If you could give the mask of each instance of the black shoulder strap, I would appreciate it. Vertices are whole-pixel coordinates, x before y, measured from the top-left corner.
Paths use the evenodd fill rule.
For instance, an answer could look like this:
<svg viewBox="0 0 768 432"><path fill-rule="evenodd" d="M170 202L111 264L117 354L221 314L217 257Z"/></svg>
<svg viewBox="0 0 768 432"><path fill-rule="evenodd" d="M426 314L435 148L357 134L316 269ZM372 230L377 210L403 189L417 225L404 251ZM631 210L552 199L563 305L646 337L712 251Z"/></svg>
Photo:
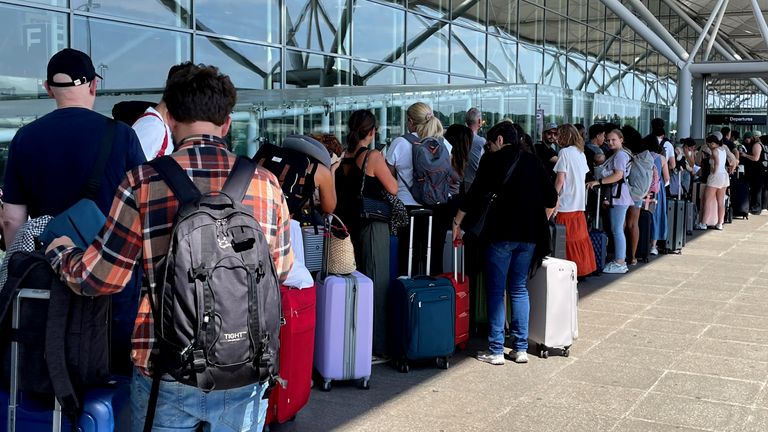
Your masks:
<svg viewBox="0 0 768 432"><path fill-rule="evenodd" d="M183 204L193 202L198 199L201 195L199 190L179 164L170 156L164 156L148 162L158 173L163 179L176 197Z"/></svg>
<svg viewBox="0 0 768 432"><path fill-rule="evenodd" d="M243 157L238 157L222 189L222 192L234 200L243 201L254 175L256 167L256 163L251 159Z"/></svg>
<svg viewBox="0 0 768 432"><path fill-rule="evenodd" d="M76 418L81 407L78 395L72 382L67 365L66 338L71 300L74 295L66 284L60 281L51 274L50 297L48 308L48 316L46 324L45 353L49 374L56 397L59 401L62 412L70 418Z"/></svg>
<svg viewBox="0 0 768 432"><path fill-rule="evenodd" d="M101 181L104 175L106 164L111 152L115 131L115 120L108 118L107 120L106 127L95 163L91 174L87 181L82 193L83 198L95 200L100 187Z"/></svg>

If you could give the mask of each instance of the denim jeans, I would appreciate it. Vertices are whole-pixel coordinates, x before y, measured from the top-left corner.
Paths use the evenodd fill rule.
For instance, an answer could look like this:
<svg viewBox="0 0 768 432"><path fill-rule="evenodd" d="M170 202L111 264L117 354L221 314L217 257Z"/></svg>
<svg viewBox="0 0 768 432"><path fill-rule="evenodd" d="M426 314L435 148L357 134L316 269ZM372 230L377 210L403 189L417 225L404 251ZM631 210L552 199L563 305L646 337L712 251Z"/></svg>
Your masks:
<svg viewBox="0 0 768 432"><path fill-rule="evenodd" d="M613 236L614 244L614 261L624 261L626 257L626 239L624 231L624 226L628 205L614 205L609 211L611 231Z"/></svg>
<svg viewBox="0 0 768 432"><path fill-rule="evenodd" d="M505 287L508 291L513 313L510 320L511 332L514 340L513 347L515 351L526 351L528 346L528 331L529 311L530 307L527 286L529 269L533 256L535 245L531 243L509 242L494 242L487 247L485 259L487 307L489 326L489 351L494 354L503 354L505 314L504 297Z"/></svg>
<svg viewBox="0 0 768 432"><path fill-rule="evenodd" d="M204 431L217 432L240 432L244 431L261 432L264 425L268 401L262 399L267 385L255 384L228 390L216 390L206 393L195 387L179 383L168 375L164 375L160 384L156 410L152 432L197 431L202 423ZM152 378L145 376L134 368L131 386L132 431L139 432L143 431L152 382Z"/></svg>

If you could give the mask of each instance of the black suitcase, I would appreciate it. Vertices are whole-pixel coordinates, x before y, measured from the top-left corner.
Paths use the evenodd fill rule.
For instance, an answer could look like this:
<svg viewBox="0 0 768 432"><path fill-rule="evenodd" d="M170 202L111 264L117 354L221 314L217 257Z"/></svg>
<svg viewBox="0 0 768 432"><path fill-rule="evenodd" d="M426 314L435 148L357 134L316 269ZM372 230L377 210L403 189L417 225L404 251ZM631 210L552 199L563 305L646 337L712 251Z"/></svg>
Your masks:
<svg viewBox="0 0 768 432"><path fill-rule="evenodd" d="M750 207L749 196L749 185L744 178L735 177L731 179L730 188L730 205L732 209L732 216L748 219Z"/></svg>
<svg viewBox="0 0 768 432"><path fill-rule="evenodd" d="M644 209L641 209L638 221L639 231L639 237L635 257L639 261L648 262L649 260L651 240L651 236L653 217L652 213Z"/></svg>

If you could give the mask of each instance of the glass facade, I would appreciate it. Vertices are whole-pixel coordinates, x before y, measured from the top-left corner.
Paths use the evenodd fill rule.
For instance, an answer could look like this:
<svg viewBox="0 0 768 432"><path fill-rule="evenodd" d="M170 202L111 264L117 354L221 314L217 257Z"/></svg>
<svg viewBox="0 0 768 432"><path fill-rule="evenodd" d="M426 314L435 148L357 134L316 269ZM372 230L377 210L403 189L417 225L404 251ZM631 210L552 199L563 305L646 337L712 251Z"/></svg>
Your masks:
<svg viewBox="0 0 768 432"><path fill-rule="evenodd" d="M241 92L232 139L253 147L254 132L274 140L287 133L318 129L343 134L343 118L352 102L339 103L352 97L355 106L375 108L382 122L381 140L400 134L403 104L417 96L430 100L445 121L459 121L461 112L474 104L482 106L490 122L510 116L536 134L534 118L537 109L543 110L545 121L590 123L618 118L633 122L644 132L651 117L676 118L676 68L639 38L597 0L135 0L129 2L118 0L0 0L0 148L4 147L19 126L52 109L41 84L49 56L68 45L89 53L103 79L98 109L108 114L114 101L158 97L170 65L188 60L216 65L229 75ZM658 0L645 1L668 29L683 24ZM687 50L693 47L694 37L680 41Z"/></svg>

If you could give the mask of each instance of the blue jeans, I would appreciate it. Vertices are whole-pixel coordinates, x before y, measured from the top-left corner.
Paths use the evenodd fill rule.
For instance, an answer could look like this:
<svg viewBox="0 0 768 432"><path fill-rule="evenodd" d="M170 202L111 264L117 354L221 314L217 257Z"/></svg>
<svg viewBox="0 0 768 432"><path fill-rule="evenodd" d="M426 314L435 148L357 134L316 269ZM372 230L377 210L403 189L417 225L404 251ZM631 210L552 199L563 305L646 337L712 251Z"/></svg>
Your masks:
<svg viewBox="0 0 768 432"><path fill-rule="evenodd" d="M614 205L609 211L611 230L614 242L614 261L624 261L626 257L626 239L624 231L624 226L628 205Z"/></svg>
<svg viewBox="0 0 768 432"><path fill-rule="evenodd" d="M197 431L202 423L204 431L217 432L240 432L244 431L261 432L264 425L268 401L262 399L267 385L256 384L228 390L216 390L206 393L195 387L179 383L168 375L164 375L160 384L156 410L152 432ZM132 432L143 432L152 382L152 378L145 376L134 368L131 386Z"/></svg>
<svg viewBox="0 0 768 432"><path fill-rule="evenodd" d="M526 351L528 346L528 331L529 311L530 307L527 286L529 270L535 247L534 243L506 242L494 242L487 247L485 259L487 307L489 326L489 351L494 354L503 354L505 314L504 297L505 287L508 291L513 313L510 322L512 335L514 340L513 347L515 351Z"/></svg>

